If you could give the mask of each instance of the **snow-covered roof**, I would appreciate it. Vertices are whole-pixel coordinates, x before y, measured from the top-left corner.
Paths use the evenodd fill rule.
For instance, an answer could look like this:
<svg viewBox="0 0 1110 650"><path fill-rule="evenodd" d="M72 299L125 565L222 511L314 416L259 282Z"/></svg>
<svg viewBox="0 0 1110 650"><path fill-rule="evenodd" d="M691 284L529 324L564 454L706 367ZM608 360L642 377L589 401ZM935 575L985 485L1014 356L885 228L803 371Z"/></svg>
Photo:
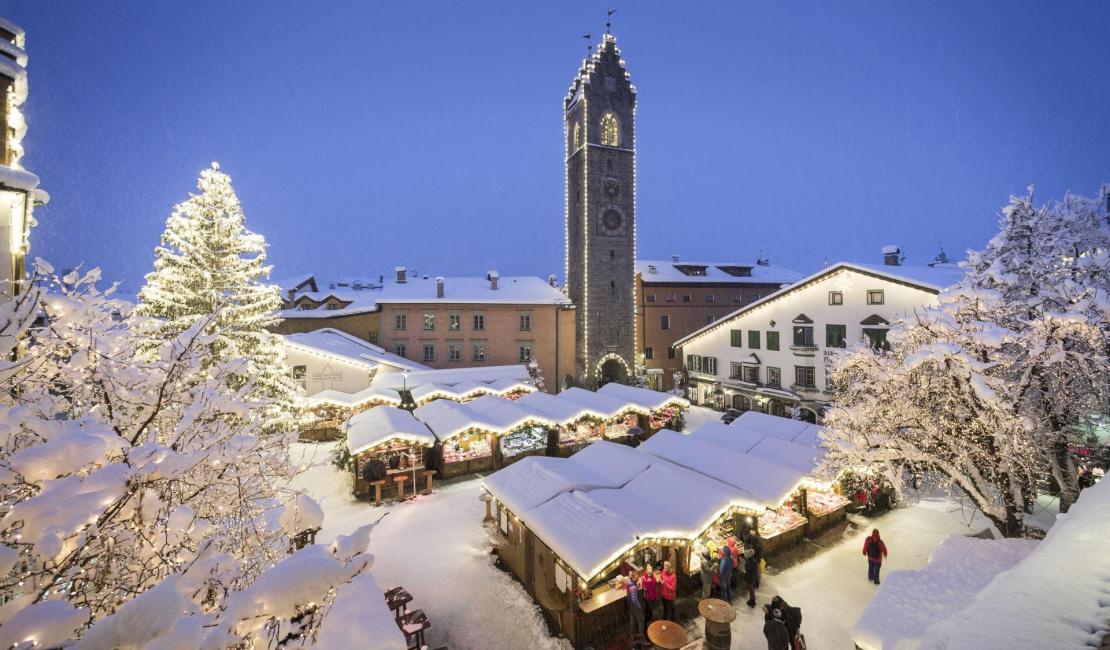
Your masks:
<svg viewBox="0 0 1110 650"><path fill-rule="evenodd" d="M380 406L354 415L346 424L346 444L350 454L358 454L391 440L401 440L427 446L435 445L436 438L424 423L420 422L408 411L390 406Z"/></svg>
<svg viewBox="0 0 1110 650"><path fill-rule="evenodd" d="M34 190L38 187L40 180L37 175L22 169L18 169L5 165L0 165L0 186L29 192ZM6 59L0 55L0 72L3 72L2 62Z"/></svg>
<svg viewBox="0 0 1110 650"><path fill-rule="evenodd" d="M601 395L611 396L621 400L628 401L653 411L657 411L666 407L675 406L683 408L689 408L689 400L671 393L658 391L621 384L614 382L610 382L601 387L597 392Z"/></svg>
<svg viewBox="0 0 1110 650"><path fill-rule="evenodd" d="M935 294L949 286L960 278L963 273L945 266L929 267L913 267L857 264L848 262L838 262L816 272L736 310L679 339L672 345L676 348L719 328L727 326L729 322L738 317L765 306L793 292L799 291L829 275L845 270L851 270L891 281L908 285Z"/></svg>
<svg viewBox="0 0 1110 650"><path fill-rule="evenodd" d="M802 445L814 447L818 446L824 427L799 420L772 415L755 411L746 411L729 425L731 429L749 431L753 433L772 437Z"/></svg>
<svg viewBox="0 0 1110 650"><path fill-rule="evenodd" d="M379 310L379 306L372 294L364 291L353 290L349 291L337 290L299 292L294 294L293 302L296 303L303 298L308 298L303 307L298 306L277 312L284 319L323 319L375 312ZM327 302L331 298L344 304L336 308L330 309L325 306L315 306Z"/></svg>
<svg viewBox="0 0 1110 650"><path fill-rule="evenodd" d="M571 387L556 395L559 399L579 405L584 411L588 411L606 419L612 419L630 411L647 415L651 410L628 400L590 391L577 387Z"/></svg>
<svg viewBox="0 0 1110 650"><path fill-rule="evenodd" d="M327 389L306 397L309 406L328 405L352 408L373 403L400 405L402 401L400 394L395 390L371 386L355 393L347 393L332 389Z"/></svg>
<svg viewBox="0 0 1110 650"><path fill-rule="evenodd" d="M799 273L781 266L751 262L710 262L662 260L636 260L636 272L645 283L672 283L676 284L695 283L736 284L788 284L800 280L803 276ZM682 269L690 270L700 274L692 275Z"/></svg>
<svg viewBox="0 0 1110 650"><path fill-rule="evenodd" d="M499 426L483 414L471 409L467 404L443 400L439 400L413 410L415 417L427 425L439 440L445 441L459 435L473 430L496 434L501 432Z"/></svg>
<svg viewBox="0 0 1110 650"><path fill-rule="evenodd" d="M536 391L517 399L517 403L544 415L560 426L566 426L580 420L583 416L583 410L581 405L567 400L562 400L548 393Z"/></svg>
<svg viewBox="0 0 1110 650"><path fill-rule="evenodd" d="M718 446L710 442L668 430L660 430L640 446L641 450L682 466L734 488L732 498L747 509L777 508L796 488L805 474L789 466L754 457Z"/></svg>
<svg viewBox="0 0 1110 650"><path fill-rule="evenodd" d="M928 266L917 266L862 264L851 265L877 273L898 279L912 284L921 285L940 291L954 284L964 277L964 271L955 263L939 264Z"/></svg>
<svg viewBox="0 0 1110 650"><path fill-rule="evenodd" d="M272 279L268 282L278 286L283 294L300 289L303 286L307 284L316 288L315 276L312 274L301 274L277 279Z"/></svg>
<svg viewBox="0 0 1110 650"><path fill-rule="evenodd" d="M472 409L484 415L486 419L496 425L501 433L512 431L524 425L535 425L555 428L555 422L542 413L498 396L488 395L476 399L468 403Z"/></svg>
<svg viewBox="0 0 1110 650"><path fill-rule="evenodd" d="M520 460L490 475L483 480L483 487L495 498L506 506L511 511L518 514L540 505L561 494L573 490L603 487L615 487L620 484L601 476L582 464L552 457L532 456Z"/></svg>
<svg viewBox="0 0 1110 650"><path fill-rule="evenodd" d="M518 514L532 532L546 544L580 576L589 579L622 552L636 543L638 531L623 513L600 505L596 500L589 498L589 493L584 491L570 491L561 494L538 506Z"/></svg>
<svg viewBox="0 0 1110 650"><path fill-rule="evenodd" d="M946 621L933 625L924 637L923 648L1005 648L1028 647L1077 648L1096 647L1108 632L1107 601L1110 582L1110 555L1105 551L1110 535L1110 480L1104 480L1084 490L1068 513L1060 516L1036 549L1010 569L998 574L971 602Z"/></svg>
<svg viewBox="0 0 1110 650"><path fill-rule="evenodd" d="M509 304L570 304L570 300L562 291L537 276L507 276L498 278L497 289L493 289L491 281L484 276L456 277L443 278L444 298L437 298L436 277L408 277L404 283L386 280L380 290L370 290L379 304L394 303L431 303L454 304L470 303Z"/></svg>
<svg viewBox="0 0 1110 650"><path fill-rule="evenodd" d="M323 328L308 332L284 335L286 344L327 356L339 358L350 363L361 364L370 369L382 364L404 370L428 370L427 366L409 360L386 351L382 348L337 329L331 328Z"/></svg>
<svg viewBox="0 0 1110 650"><path fill-rule="evenodd" d="M812 477L816 475L824 455L822 448L794 443L771 436L767 436L747 452L748 456L760 459L794 469L801 475Z"/></svg>
<svg viewBox="0 0 1110 650"><path fill-rule="evenodd" d="M688 434L693 438L710 442L720 447L732 450L744 454L764 439L767 435L746 429L736 428L719 421L707 421Z"/></svg>
<svg viewBox="0 0 1110 650"><path fill-rule="evenodd" d="M529 379L528 369L523 365L504 365L500 366L483 366L464 368L428 369L411 372L404 376L400 373L378 374L371 384L389 388L400 388L404 385L411 389L430 382L446 386L453 386L465 381L471 381L481 383L491 383L502 380L511 380L525 382Z"/></svg>

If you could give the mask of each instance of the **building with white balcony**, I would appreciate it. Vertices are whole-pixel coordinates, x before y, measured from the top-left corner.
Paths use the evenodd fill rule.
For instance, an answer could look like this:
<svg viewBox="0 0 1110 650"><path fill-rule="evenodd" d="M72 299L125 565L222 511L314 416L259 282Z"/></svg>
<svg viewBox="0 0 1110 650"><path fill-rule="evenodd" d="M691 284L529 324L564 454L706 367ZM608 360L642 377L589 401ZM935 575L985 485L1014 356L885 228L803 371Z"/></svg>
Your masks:
<svg viewBox="0 0 1110 650"><path fill-rule="evenodd" d="M687 373L687 396L695 403L718 408L732 407L741 411L754 410L787 417L796 408L798 418L817 423L832 397L829 376L833 356L851 340L868 340L872 346L885 347L887 331L893 321L924 306L936 304L939 292L959 279L963 273L955 264L943 263L920 267L899 266L899 256L888 256L885 266L840 262L739 309L675 342L675 346Z"/></svg>

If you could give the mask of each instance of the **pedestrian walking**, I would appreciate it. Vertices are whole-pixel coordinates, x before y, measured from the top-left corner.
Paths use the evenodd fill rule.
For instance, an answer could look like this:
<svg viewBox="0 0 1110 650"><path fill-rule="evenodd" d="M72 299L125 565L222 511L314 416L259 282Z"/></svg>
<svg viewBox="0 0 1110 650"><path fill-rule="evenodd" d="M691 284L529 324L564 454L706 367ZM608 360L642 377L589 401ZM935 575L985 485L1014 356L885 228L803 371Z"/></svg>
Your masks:
<svg viewBox="0 0 1110 650"><path fill-rule="evenodd" d="M880 575L881 563L888 553L885 544L880 537L879 529L874 529L871 536L866 539L863 548L863 555L867 556L868 564L868 580L873 582L877 585L880 584Z"/></svg>
<svg viewBox="0 0 1110 650"><path fill-rule="evenodd" d="M675 601L677 585L677 577L669 561L664 561L661 577L661 594L663 609L663 619L675 621Z"/></svg>
<svg viewBox="0 0 1110 650"><path fill-rule="evenodd" d="M733 560L732 555L726 547L722 547L719 552L720 553L719 568L719 577L723 600L730 602L732 597L730 580L731 581L733 569Z"/></svg>
<svg viewBox="0 0 1110 650"><path fill-rule="evenodd" d="M784 616L781 610L768 606L764 606L767 613L763 630L767 643L768 650L791 650L791 640L784 621Z"/></svg>
<svg viewBox="0 0 1110 650"><path fill-rule="evenodd" d="M787 629L792 644L795 649L805 647L804 638L801 634L800 629L802 618L801 608L795 607L791 607L781 596L775 595L772 600L770 607L779 610L783 613L783 622Z"/></svg>

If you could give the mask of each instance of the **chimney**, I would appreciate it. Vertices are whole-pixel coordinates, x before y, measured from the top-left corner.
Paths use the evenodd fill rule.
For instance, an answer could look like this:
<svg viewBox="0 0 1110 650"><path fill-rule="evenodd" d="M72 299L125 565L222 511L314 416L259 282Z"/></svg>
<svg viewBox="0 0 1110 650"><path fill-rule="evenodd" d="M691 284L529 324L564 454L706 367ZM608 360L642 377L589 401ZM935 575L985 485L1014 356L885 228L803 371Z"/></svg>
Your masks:
<svg viewBox="0 0 1110 650"><path fill-rule="evenodd" d="M436 298L443 299L445 294L444 287L444 277L436 277Z"/></svg>
<svg viewBox="0 0 1110 650"><path fill-rule="evenodd" d="M557 279L556 275L552 274L548 276L548 282L549 286L554 287L558 286L557 285Z"/></svg>
<svg viewBox="0 0 1110 650"><path fill-rule="evenodd" d="M405 266L399 266L395 267L396 277L396 282L400 284L401 283L406 283L406 275L407 271Z"/></svg>
<svg viewBox="0 0 1110 650"><path fill-rule="evenodd" d="M677 263L679 260L679 256L677 255L672 255L671 258L672 263Z"/></svg>
<svg viewBox="0 0 1110 650"><path fill-rule="evenodd" d="M647 268L648 274L652 275L657 274L657 269L656 265L652 264L649 264Z"/></svg>
<svg viewBox="0 0 1110 650"><path fill-rule="evenodd" d="M882 252L885 266L900 266L902 261L904 258L898 245L887 245L882 248Z"/></svg>
<svg viewBox="0 0 1110 650"><path fill-rule="evenodd" d="M490 286L491 290L498 290L498 283L499 275L496 270L491 270L487 272L487 278L490 282Z"/></svg>

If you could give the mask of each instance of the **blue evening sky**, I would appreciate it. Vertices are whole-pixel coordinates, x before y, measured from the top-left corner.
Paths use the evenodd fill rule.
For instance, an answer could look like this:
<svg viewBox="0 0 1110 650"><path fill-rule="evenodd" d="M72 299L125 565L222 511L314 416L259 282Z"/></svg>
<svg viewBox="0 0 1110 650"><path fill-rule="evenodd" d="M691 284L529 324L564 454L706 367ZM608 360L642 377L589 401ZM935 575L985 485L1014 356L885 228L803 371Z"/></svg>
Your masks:
<svg viewBox="0 0 1110 650"><path fill-rule="evenodd" d="M598 2L520 3L496 2L54 2L9 0L2 11L28 31L30 86L26 167L40 175L53 200L37 216L31 251L61 268L85 261L134 291L151 265L152 252L171 207L195 188L195 176L214 159L232 175L252 229L266 235L276 277L311 271L326 279L340 273L385 274L401 263L426 274L560 274L563 270L562 99L585 52L584 33L601 36L606 5ZM994 230L1000 206L1034 182L1042 199L1070 190L1091 195L1110 174L1110 2L944 2L820 2L620 3L613 28L638 90L638 248L640 256L752 261L763 247L772 261L810 273L826 258L877 262L882 244L901 243L910 262L926 262L942 244L952 254L983 245Z"/></svg>

